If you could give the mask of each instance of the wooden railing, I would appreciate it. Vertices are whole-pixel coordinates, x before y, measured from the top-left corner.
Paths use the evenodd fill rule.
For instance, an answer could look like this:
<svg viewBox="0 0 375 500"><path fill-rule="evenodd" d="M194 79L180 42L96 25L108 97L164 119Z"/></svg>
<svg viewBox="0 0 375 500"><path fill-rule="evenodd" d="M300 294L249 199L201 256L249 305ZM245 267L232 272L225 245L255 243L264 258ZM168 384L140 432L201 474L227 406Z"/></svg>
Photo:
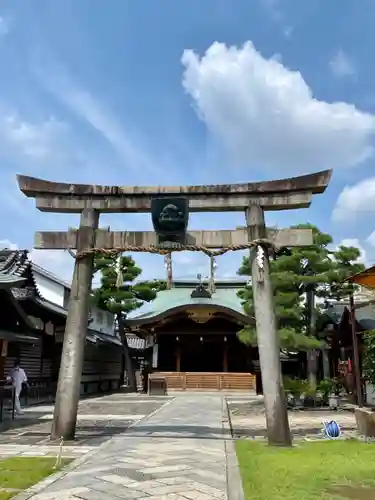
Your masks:
<svg viewBox="0 0 375 500"><path fill-rule="evenodd" d="M199 390L240 391L256 391L256 376L250 373L207 372L155 372L149 377L164 377L166 382L167 390Z"/></svg>

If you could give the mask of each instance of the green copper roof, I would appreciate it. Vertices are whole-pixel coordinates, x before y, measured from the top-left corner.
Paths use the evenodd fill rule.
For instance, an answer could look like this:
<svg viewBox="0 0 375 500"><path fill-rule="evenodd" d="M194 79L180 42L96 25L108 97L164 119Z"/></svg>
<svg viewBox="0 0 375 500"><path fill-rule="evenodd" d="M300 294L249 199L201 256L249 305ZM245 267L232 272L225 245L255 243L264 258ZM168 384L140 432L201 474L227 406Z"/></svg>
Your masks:
<svg viewBox="0 0 375 500"><path fill-rule="evenodd" d="M240 288L231 286L227 287L221 287L216 289L211 298L192 298L191 294L195 287L178 287L159 292L155 300L130 314L126 321L130 323L135 322L140 323L144 321L146 322L157 316L162 315L168 311L177 308L186 306L209 305L232 310L233 312L246 318L244 311L239 298L237 297L237 293Z"/></svg>

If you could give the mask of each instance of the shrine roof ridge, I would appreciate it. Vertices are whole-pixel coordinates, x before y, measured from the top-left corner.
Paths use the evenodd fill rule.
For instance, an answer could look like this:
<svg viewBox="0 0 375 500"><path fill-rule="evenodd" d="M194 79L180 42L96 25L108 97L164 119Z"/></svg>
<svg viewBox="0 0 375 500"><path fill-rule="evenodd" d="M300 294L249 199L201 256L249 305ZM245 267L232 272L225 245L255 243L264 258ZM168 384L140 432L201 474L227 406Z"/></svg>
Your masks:
<svg viewBox="0 0 375 500"><path fill-rule="evenodd" d="M180 288L176 287L169 290L159 291L156 298L153 302L144 304L140 309L131 312L125 320L125 324L129 326L150 323L166 316L175 314L180 311L184 311L187 308L194 308L204 306L209 306L229 313L235 316L245 324L253 320L246 315L240 299L237 294L238 288L229 287L227 288L216 288L216 292L212 293L211 298L195 298L191 297L192 288L188 287Z"/></svg>
<svg viewBox="0 0 375 500"><path fill-rule="evenodd" d="M26 282L26 277L25 275L30 264L28 257L28 250L21 250L5 249L0 249L0 288L18 287L22 285Z"/></svg>
<svg viewBox="0 0 375 500"><path fill-rule="evenodd" d="M64 196L83 197L87 196L98 197L113 197L120 196L124 197L151 196L190 196L194 197L205 196L213 196L242 194L255 195L294 192L309 192L313 194L323 193L329 184L332 174L332 170L325 170L311 174L277 180L245 183L180 186L112 186L55 182L17 174L17 179L20 190L28 197L47 196Z"/></svg>

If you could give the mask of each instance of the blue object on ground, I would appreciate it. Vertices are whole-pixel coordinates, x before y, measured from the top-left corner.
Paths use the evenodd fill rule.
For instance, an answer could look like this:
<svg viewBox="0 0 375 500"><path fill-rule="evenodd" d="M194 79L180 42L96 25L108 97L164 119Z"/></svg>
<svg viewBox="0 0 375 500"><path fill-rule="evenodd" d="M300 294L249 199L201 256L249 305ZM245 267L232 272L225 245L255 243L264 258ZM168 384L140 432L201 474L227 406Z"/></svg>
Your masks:
<svg viewBox="0 0 375 500"><path fill-rule="evenodd" d="M340 437L341 435L341 430L339 424L335 421L331 420L333 421L324 421L324 429L323 431L326 437L330 439L336 439Z"/></svg>

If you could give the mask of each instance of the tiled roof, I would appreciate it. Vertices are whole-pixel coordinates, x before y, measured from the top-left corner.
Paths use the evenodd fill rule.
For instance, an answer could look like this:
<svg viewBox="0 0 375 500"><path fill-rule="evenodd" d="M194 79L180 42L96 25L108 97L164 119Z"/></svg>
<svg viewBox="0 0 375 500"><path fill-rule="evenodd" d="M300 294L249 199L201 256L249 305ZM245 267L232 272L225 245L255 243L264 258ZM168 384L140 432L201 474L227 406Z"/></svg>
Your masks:
<svg viewBox="0 0 375 500"><path fill-rule="evenodd" d="M345 309L347 309L347 305L343 303L338 303L334 304L331 304L326 308L322 311L333 323L337 325L339 324L344 313Z"/></svg>
<svg viewBox="0 0 375 500"><path fill-rule="evenodd" d="M25 283L27 270L30 263L27 250L14 250L2 249L0 252L0 288L4 288L19 287Z"/></svg>
<svg viewBox="0 0 375 500"><path fill-rule="evenodd" d="M365 330L369 331L371 330L375 330L375 310L374 306L371 305L356 309L355 314L356 320L359 325Z"/></svg>
<svg viewBox="0 0 375 500"><path fill-rule="evenodd" d="M134 321L140 322L141 320L150 321L151 319L172 309L185 306L206 305L215 306L230 309L236 313L245 316L241 302L236 293L242 288L238 283L236 287L229 284L228 286L216 287L216 291L212 294L211 298L204 297L196 298L191 297L193 286L175 287L171 289L158 292L156 299L153 302L144 304L141 308L128 315L126 323L130 324Z"/></svg>
<svg viewBox="0 0 375 500"><path fill-rule="evenodd" d="M48 301L44 298L36 297L35 302L52 312L54 312L62 316L66 317L67 315L67 310L64 308L52 302Z"/></svg>
<svg viewBox="0 0 375 500"><path fill-rule="evenodd" d="M0 330L0 338L4 340L7 340L11 342L15 342L30 343L32 344L40 341L40 337L38 337L23 333L16 333L11 331L5 330Z"/></svg>
<svg viewBox="0 0 375 500"><path fill-rule="evenodd" d="M113 344L117 346L122 347L122 344L120 339L114 336L101 333L97 332L98 331L88 329L86 340L93 343L102 342L108 344Z"/></svg>
<svg viewBox="0 0 375 500"><path fill-rule="evenodd" d="M355 314L356 322L365 330L375 330L375 307L373 304L369 304L355 308ZM349 305L344 303L337 303L324 310L324 312L335 324L339 324L346 310L349 311Z"/></svg>

